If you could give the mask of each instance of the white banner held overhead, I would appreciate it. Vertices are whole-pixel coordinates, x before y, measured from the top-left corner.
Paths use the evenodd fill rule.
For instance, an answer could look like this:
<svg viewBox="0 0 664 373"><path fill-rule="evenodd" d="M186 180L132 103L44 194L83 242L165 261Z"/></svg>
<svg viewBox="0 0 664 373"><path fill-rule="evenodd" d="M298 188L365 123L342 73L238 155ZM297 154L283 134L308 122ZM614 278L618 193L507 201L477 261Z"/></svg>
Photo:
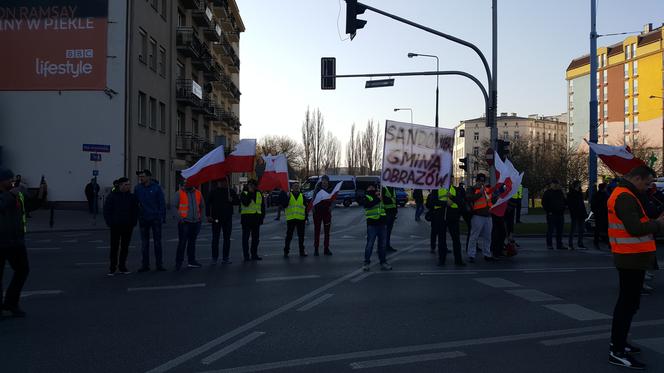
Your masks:
<svg viewBox="0 0 664 373"><path fill-rule="evenodd" d="M450 183L452 164L452 154L454 138L454 129L432 127L387 120L385 127L383 162L383 167L381 175L381 185L386 186L421 189L430 189L447 188ZM438 142L436 143L436 130L438 134Z"/></svg>

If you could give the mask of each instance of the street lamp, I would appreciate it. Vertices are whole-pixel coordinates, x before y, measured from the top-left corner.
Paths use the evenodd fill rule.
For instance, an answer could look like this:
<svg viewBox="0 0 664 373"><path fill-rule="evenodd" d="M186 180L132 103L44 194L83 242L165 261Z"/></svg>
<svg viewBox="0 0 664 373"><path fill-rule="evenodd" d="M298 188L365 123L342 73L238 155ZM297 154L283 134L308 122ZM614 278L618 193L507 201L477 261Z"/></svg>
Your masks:
<svg viewBox="0 0 664 373"><path fill-rule="evenodd" d="M648 97L651 99L658 99L662 100L662 176L664 176L664 97L661 96L651 95Z"/></svg>
<svg viewBox="0 0 664 373"><path fill-rule="evenodd" d="M412 108L394 108L394 112L405 110L411 111L410 112L411 122L412 125L413 123L413 112Z"/></svg>
<svg viewBox="0 0 664 373"><path fill-rule="evenodd" d="M438 112L439 102L439 75L436 75L436 104L435 123L435 127L438 128L439 126L439 116ZM424 57L435 58L436 60L436 71L439 72L439 60L438 56L426 54L412 53L412 52L407 54L408 58L411 58L420 56Z"/></svg>

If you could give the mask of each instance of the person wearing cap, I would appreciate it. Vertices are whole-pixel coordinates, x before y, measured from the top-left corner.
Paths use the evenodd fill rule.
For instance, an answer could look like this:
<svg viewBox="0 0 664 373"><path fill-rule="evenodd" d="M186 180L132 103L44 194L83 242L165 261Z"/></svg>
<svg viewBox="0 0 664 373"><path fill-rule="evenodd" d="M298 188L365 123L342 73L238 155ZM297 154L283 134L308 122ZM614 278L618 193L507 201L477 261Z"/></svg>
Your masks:
<svg viewBox="0 0 664 373"><path fill-rule="evenodd" d="M265 214L265 204L261 192L257 190L257 184L256 180L252 179L248 181L245 189L241 194L240 199L242 208L241 213L242 237L242 242L244 261L259 261L263 259L258 254L258 248L260 233L260 226L263 222ZM249 246L249 239L251 236L251 246Z"/></svg>
<svg viewBox="0 0 664 373"><path fill-rule="evenodd" d="M27 219L26 198L20 191L12 191L12 186L14 175L11 170L0 168L0 317L2 310L9 311L13 317L24 317L25 313L19 306L20 295L29 273L29 266L25 241L25 236ZM6 261L14 271L8 290L3 294L2 279Z"/></svg>
<svg viewBox="0 0 664 373"><path fill-rule="evenodd" d="M165 271L163 264L162 237L162 224L165 220L165 199L163 191L158 182L152 179L151 171L146 169L136 172L139 178L139 184L135 187L134 192L139 202L139 216L138 220L140 228L142 245L142 265L138 272L146 272L150 270L150 233L151 231L154 244L156 271Z"/></svg>
<svg viewBox="0 0 664 373"><path fill-rule="evenodd" d="M367 225L367 242L365 248L363 271L370 271L370 261L372 254L374 243L378 238L378 247L377 249L380 262L381 270L392 270L392 268L388 263L386 257L386 238L387 234L386 223L386 215L383 200L375 185L368 185L365 193L364 202L365 214Z"/></svg>
<svg viewBox="0 0 664 373"><path fill-rule="evenodd" d="M550 187L543 194L541 203L546 215L547 230L546 235L546 244L548 249L553 249L552 242L552 238L555 230L557 250L567 250L562 241L564 222L564 215L567 203L563 192L557 179L551 180Z"/></svg>
<svg viewBox="0 0 664 373"><path fill-rule="evenodd" d="M128 254L128 250L134 227L136 226L138 217L138 201L135 195L131 193L131 183L129 179L125 177L121 177L115 181L118 185L106 198L103 208L103 214L105 222L110 228L110 265L108 276L113 276L118 269L121 274L130 274L126 264Z"/></svg>
<svg viewBox="0 0 664 373"><path fill-rule="evenodd" d="M328 199L318 202L313 208L314 232L314 256L319 256L321 225L323 225L324 235L324 255L331 257L332 253L329 247L330 243L331 216L332 200ZM323 175L320 182L317 184L313 194L312 200L315 200L318 193L323 190L330 194L332 190L329 183L329 178L327 175Z"/></svg>
<svg viewBox="0 0 664 373"><path fill-rule="evenodd" d="M467 199L472 208L471 229L469 236L470 236L467 247L468 261L474 264L478 241L479 242L486 261L496 261L491 252L492 220L490 210L492 203L492 192L490 187L486 183L486 177L483 173L479 173L476 177L476 184L471 188L467 194Z"/></svg>
<svg viewBox="0 0 664 373"><path fill-rule="evenodd" d="M187 267L192 268L200 268L201 264L196 261L196 240L201 228L202 218L205 208L205 202L201 193L196 187L184 185L180 188L175 197L175 206L178 206L178 244L176 254L175 271L180 270L184 259L185 246L187 251L188 263Z"/></svg>

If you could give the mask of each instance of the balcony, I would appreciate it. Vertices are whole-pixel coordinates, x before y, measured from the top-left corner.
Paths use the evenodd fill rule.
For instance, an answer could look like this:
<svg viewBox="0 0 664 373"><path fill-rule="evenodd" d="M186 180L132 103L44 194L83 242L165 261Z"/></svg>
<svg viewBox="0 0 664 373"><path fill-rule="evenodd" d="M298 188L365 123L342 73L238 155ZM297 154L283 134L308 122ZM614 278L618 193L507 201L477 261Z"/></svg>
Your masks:
<svg viewBox="0 0 664 373"><path fill-rule="evenodd" d="M177 134L176 139L176 152L181 155L189 155L196 156L200 154L202 150L202 141L198 137L188 132Z"/></svg>
<svg viewBox="0 0 664 373"><path fill-rule="evenodd" d="M184 10L185 9L196 9L200 7L200 6L203 2L203 0L180 0L180 3Z"/></svg>
<svg viewBox="0 0 664 373"><path fill-rule="evenodd" d="M214 28L214 16L212 10L207 6L207 2L201 2L198 7L192 10L192 18L194 23L202 27L209 28Z"/></svg>
<svg viewBox="0 0 664 373"><path fill-rule="evenodd" d="M178 27L176 31L176 44L178 53L179 53L187 57L195 58L200 57L203 48L203 44L195 33L193 27Z"/></svg>
<svg viewBox="0 0 664 373"><path fill-rule="evenodd" d="M203 94L201 86L194 81L190 79L177 79L176 82L176 100L180 103L191 106L195 109L200 107L202 103L203 99Z"/></svg>
<svg viewBox="0 0 664 373"><path fill-rule="evenodd" d="M204 35L207 41L216 42L220 42L222 39L222 34L223 32L220 26L216 23L215 22L213 27L209 27L204 29Z"/></svg>
<svg viewBox="0 0 664 373"><path fill-rule="evenodd" d="M208 62L211 57L211 52L206 44L202 42L199 52L198 58L192 58L191 62L192 66L200 70L206 71L209 67Z"/></svg>
<svg viewBox="0 0 664 373"><path fill-rule="evenodd" d="M234 103L239 103L240 101L240 97L241 93L235 84L231 81L229 85L229 89L231 96L233 99Z"/></svg>
<svg viewBox="0 0 664 373"><path fill-rule="evenodd" d="M206 69L204 69L204 75L205 79L211 82L214 82L222 80L223 69L216 59L211 57L206 60Z"/></svg>
<svg viewBox="0 0 664 373"><path fill-rule="evenodd" d="M216 108L217 108L217 104L208 97L206 97L203 102L202 108L202 112L208 120L217 120L217 116L216 118L217 113Z"/></svg>

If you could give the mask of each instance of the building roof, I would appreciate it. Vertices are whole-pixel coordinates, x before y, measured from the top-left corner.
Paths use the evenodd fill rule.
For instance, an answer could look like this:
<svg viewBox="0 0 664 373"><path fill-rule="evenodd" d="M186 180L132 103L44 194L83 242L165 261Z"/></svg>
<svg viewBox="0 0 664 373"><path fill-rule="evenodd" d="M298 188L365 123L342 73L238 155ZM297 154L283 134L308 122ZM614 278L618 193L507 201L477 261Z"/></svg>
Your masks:
<svg viewBox="0 0 664 373"><path fill-rule="evenodd" d="M660 27L656 29L651 32L641 36L639 36L638 42L638 46L642 46L645 45L662 40L662 28L660 25Z"/></svg>
<svg viewBox="0 0 664 373"><path fill-rule="evenodd" d="M613 55L621 54L623 51L623 44L624 43L621 42L617 43L608 47L608 51L607 53L608 57L615 56Z"/></svg>

